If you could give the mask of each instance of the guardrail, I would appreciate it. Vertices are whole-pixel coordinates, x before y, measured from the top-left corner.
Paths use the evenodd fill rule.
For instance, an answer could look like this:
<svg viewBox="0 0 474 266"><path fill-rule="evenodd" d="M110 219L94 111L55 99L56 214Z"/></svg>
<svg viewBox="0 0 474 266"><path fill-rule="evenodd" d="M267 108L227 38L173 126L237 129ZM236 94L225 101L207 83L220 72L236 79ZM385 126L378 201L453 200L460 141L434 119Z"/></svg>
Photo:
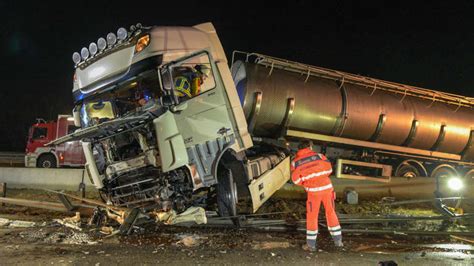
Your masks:
<svg viewBox="0 0 474 266"><path fill-rule="evenodd" d="M24 157L25 157L24 153L18 152L0 152L0 164L13 166L16 165L24 165Z"/></svg>
<svg viewBox="0 0 474 266"><path fill-rule="evenodd" d="M79 184L83 181L87 187L94 188L87 173L84 169L47 168L34 168L12 167L0 167L0 183L7 183L8 188L48 189L58 190L57 189L63 190L76 191L79 189Z"/></svg>

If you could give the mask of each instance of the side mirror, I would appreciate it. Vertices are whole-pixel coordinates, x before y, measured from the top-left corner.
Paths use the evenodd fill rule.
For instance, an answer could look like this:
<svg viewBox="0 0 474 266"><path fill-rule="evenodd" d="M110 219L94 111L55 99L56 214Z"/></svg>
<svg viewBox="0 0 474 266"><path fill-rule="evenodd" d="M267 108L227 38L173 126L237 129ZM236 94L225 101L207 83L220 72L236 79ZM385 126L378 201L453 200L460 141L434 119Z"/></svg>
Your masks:
<svg viewBox="0 0 474 266"><path fill-rule="evenodd" d="M74 125L77 127L81 127L80 117L80 113L78 106L76 106L73 110Z"/></svg>

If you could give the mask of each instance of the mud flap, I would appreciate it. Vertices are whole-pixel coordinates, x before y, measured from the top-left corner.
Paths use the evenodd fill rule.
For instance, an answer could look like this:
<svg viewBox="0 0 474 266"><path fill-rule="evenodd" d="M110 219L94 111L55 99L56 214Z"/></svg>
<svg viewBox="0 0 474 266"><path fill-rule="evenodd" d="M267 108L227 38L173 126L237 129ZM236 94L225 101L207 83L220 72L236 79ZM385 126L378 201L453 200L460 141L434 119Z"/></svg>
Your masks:
<svg viewBox="0 0 474 266"><path fill-rule="evenodd" d="M189 160L188 156L182 136L179 131L173 114L169 111L168 111L159 117L153 120L154 125L156 132L158 145L160 154L161 162L163 172L167 172L178 168L187 164Z"/></svg>
<svg viewBox="0 0 474 266"><path fill-rule="evenodd" d="M290 179L290 159L291 158L287 157L274 168L268 171L256 179L251 182L248 187L251 195L253 207L253 212L256 212L261 205L265 202L278 190Z"/></svg>

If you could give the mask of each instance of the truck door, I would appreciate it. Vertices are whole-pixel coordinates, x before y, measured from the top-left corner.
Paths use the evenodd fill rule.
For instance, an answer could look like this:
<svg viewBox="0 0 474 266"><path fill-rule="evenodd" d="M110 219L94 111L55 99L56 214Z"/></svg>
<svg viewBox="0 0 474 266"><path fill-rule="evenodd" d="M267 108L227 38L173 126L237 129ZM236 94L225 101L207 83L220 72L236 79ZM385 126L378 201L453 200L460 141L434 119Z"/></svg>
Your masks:
<svg viewBox="0 0 474 266"><path fill-rule="evenodd" d="M208 52L202 51L181 60L166 68L171 73L172 81L171 90L174 94L176 102L173 113L176 121L176 124L183 138L189 158L190 164L195 166L199 174L205 185L210 185L215 183L215 179L212 175L212 165L218 153L227 145L233 141L233 128L227 102L226 92L217 69ZM162 83L166 87L166 77Z"/></svg>

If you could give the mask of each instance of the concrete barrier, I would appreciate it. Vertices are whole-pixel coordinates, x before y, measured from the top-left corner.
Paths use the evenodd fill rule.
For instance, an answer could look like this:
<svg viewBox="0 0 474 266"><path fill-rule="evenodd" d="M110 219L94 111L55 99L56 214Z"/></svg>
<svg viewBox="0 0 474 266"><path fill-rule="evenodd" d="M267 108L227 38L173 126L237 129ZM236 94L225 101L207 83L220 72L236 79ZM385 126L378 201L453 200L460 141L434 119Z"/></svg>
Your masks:
<svg viewBox="0 0 474 266"><path fill-rule="evenodd" d="M8 188L13 188L48 189L77 191L83 175L84 175L84 181L87 189L93 189L94 187L90 181L88 174L84 169L60 169L56 168L52 169L38 168L26 168L4 167L0 167L0 183L7 183Z"/></svg>

